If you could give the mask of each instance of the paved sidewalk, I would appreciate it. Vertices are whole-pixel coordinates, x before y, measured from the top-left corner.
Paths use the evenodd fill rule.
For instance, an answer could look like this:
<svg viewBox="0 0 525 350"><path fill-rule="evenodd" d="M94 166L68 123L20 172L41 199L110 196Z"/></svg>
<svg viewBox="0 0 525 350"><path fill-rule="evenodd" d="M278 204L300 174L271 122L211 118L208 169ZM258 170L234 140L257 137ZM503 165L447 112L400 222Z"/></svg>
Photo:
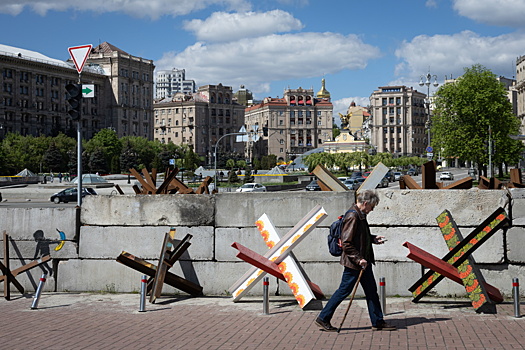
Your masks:
<svg viewBox="0 0 525 350"><path fill-rule="evenodd" d="M525 318L514 318L514 309L512 303L499 304L497 315L476 314L466 300L438 299L429 299L415 305L407 298L388 298L387 303L387 321L396 325L399 330L392 332L371 331L364 299L355 299L341 333L321 332L313 323L318 311L302 311L293 298L271 296L270 315L262 315L262 301L260 297L247 298L236 304L226 297L185 298L162 296L155 305L147 303L146 312L139 313L139 294L43 293L37 310L30 310L32 298L13 295L11 301L0 299L1 322L0 331L0 349L76 349L305 349L470 349L525 349ZM340 306L333 319L333 325L338 328L347 305L346 301Z"/></svg>

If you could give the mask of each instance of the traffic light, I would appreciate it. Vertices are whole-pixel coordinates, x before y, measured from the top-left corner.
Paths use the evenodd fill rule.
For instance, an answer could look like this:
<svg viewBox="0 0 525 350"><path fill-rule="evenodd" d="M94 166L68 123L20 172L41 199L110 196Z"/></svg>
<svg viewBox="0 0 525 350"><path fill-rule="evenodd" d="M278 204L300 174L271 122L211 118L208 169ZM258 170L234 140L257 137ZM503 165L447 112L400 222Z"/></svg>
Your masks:
<svg viewBox="0 0 525 350"><path fill-rule="evenodd" d="M67 102L71 108L67 111L72 120L77 120L77 121L81 119L81 111L82 89L82 84L73 84L69 83L71 84L67 84L65 88L68 94Z"/></svg>

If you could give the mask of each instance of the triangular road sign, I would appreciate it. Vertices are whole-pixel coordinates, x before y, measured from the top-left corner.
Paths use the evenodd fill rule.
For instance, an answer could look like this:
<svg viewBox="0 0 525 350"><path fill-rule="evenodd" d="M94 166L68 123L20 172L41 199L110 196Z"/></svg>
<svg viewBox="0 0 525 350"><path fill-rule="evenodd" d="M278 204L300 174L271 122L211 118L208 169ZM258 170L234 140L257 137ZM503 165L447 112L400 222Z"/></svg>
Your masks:
<svg viewBox="0 0 525 350"><path fill-rule="evenodd" d="M89 45L85 45L73 47L68 48L68 50L72 59L76 67L78 73L81 73L83 69L85 63L88 57L90 52L91 52L92 46L90 43Z"/></svg>

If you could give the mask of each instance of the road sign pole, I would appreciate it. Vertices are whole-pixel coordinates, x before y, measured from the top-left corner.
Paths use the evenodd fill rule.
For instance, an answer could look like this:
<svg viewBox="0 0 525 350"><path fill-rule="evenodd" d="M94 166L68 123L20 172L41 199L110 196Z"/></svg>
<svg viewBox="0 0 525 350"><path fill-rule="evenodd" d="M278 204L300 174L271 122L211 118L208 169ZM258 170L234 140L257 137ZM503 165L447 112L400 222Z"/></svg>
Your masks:
<svg viewBox="0 0 525 350"><path fill-rule="evenodd" d="M79 117L77 121L77 181L78 179L77 186L77 206L81 208L82 202L82 148L81 125L81 115L82 109L80 109L80 113ZM78 84L81 84L81 72L79 72L78 77Z"/></svg>

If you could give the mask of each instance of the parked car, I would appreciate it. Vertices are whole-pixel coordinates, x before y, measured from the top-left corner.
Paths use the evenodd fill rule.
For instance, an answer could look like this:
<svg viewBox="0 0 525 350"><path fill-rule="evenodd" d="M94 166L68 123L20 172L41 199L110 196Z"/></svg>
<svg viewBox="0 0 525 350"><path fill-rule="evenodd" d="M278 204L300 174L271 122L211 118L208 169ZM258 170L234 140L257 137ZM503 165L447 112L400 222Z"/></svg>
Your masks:
<svg viewBox="0 0 525 350"><path fill-rule="evenodd" d="M440 175L440 180L453 180L454 178L453 174L450 172L442 172Z"/></svg>
<svg viewBox="0 0 525 350"><path fill-rule="evenodd" d="M367 171L363 173L362 176L362 177L367 178L371 173L371 171Z"/></svg>
<svg viewBox="0 0 525 350"><path fill-rule="evenodd" d="M351 177L338 177L337 179L342 182L344 183L346 180L350 178Z"/></svg>
<svg viewBox="0 0 525 350"><path fill-rule="evenodd" d="M386 177L387 177L390 182L394 182L395 180L394 172L391 170L389 170L385 176Z"/></svg>
<svg viewBox="0 0 525 350"><path fill-rule="evenodd" d="M358 177L354 178L351 178L349 179L344 183L347 188L351 190L357 190L360 186L366 179L363 177Z"/></svg>
<svg viewBox="0 0 525 350"><path fill-rule="evenodd" d="M236 192L266 192L267 190L265 186L261 184L257 183L246 183L237 189Z"/></svg>
<svg viewBox="0 0 525 350"><path fill-rule="evenodd" d="M402 173L400 172L394 172L394 181L396 181L400 180L400 179L402 175Z"/></svg>
<svg viewBox="0 0 525 350"><path fill-rule="evenodd" d="M353 178L362 177L363 173L360 171L354 171L351 175L350 177Z"/></svg>
<svg viewBox="0 0 525 350"><path fill-rule="evenodd" d="M69 202L73 202L77 200L77 187L72 187L63 190L59 192L55 193L50 197L50 201L51 201L57 204L61 202L67 203ZM97 195L96 191L92 188L88 187L82 187L82 199L87 195Z"/></svg>
<svg viewBox="0 0 525 350"><path fill-rule="evenodd" d="M385 176L377 186L377 188L384 188L389 186L389 182L390 182L388 178Z"/></svg>
<svg viewBox="0 0 525 350"><path fill-rule="evenodd" d="M321 191L321 189L317 181L318 180L313 180L306 186L306 190L309 191Z"/></svg>
<svg viewBox="0 0 525 350"><path fill-rule="evenodd" d="M409 169L407 172L407 175L412 176L417 176L419 174L417 170L418 169L411 168L413 169Z"/></svg>

